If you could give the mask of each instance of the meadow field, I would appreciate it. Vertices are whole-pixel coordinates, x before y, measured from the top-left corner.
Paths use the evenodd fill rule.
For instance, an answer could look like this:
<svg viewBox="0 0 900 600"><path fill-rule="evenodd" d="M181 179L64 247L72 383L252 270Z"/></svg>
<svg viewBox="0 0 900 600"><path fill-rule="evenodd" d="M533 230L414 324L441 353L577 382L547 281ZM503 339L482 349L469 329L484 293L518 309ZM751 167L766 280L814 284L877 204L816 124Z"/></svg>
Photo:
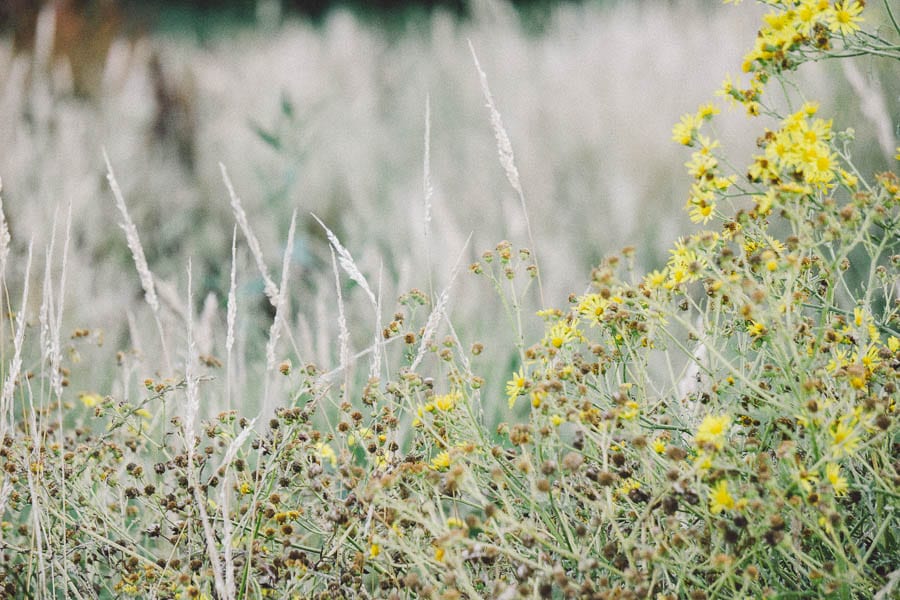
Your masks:
<svg viewBox="0 0 900 600"><path fill-rule="evenodd" d="M896 404L900 354L900 148L900 32L890 3L778 1L731 6L699 1L562 3L531 22L503 2L476 1L466 20L441 12L385 23L337 9L317 24L292 19L218 25L200 37L189 25L113 39L96 87L78 95L71 67L51 61L52 17L41 17L33 53L18 53L0 38L0 383L0 593L11 598L233 598L282 597L889 598L900 591L900 441Z"/></svg>

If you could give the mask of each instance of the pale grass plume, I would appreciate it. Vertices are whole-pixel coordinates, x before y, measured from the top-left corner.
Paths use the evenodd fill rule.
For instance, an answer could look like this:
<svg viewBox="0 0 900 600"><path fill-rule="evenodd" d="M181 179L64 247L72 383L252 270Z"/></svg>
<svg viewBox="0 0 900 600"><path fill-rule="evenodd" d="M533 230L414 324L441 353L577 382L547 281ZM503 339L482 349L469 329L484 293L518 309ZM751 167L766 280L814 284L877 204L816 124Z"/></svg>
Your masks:
<svg viewBox="0 0 900 600"><path fill-rule="evenodd" d="M252 230L240 200L235 191L224 164L219 163L222 176L230 197L231 205L234 216L244 235L264 282L264 289L266 294L273 306L277 305L278 299L278 290L268 271L259 242Z"/></svg>
<svg viewBox="0 0 900 600"><path fill-rule="evenodd" d="M496 141L500 163L505 172L511 186L518 196L528 237L528 242L530 246L535 265L538 265L537 251L524 195L510 140L503 123L501 115L495 104L488 82L487 77L481 66L471 40L469 40L468 45L477 71L485 102L490 114L490 118ZM546 306L540 272L539 266L536 274L541 306Z"/></svg>
<svg viewBox="0 0 900 600"><path fill-rule="evenodd" d="M234 377L233 376L233 359L234 333L237 309L236 278L236 240L237 226L235 225L233 232L231 251L231 262L229 292L227 297L226 320L226 338L225 342L226 352L226 408L230 408L232 404L231 400L232 398Z"/></svg>
<svg viewBox="0 0 900 600"><path fill-rule="evenodd" d="M432 208L434 189L431 174L431 116L430 93L426 97L423 168L423 193L424 207L423 228L429 296L433 299L434 293L432 278L432 263L430 237L431 232Z"/></svg>
<svg viewBox="0 0 900 600"><path fill-rule="evenodd" d="M69 205L59 287L59 299L55 297L52 278L53 258L55 254L57 228L58 210L54 212L50 242L45 254L45 266L42 301L39 312L40 334L40 346L43 360L49 363L49 370L51 387L59 398L62 392L60 366L60 332L64 300L65 280L71 229L71 201Z"/></svg>
<svg viewBox="0 0 900 600"><path fill-rule="evenodd" d="M373 344L373 350L369 376L370 380L379 377L383 355L383 346L382 323L382 294L383 288L382 284L383 270L383 262L379 269L377 303L375 309L376 316L375 323L375 332Z"/></svg>
<svg viewBox="0 0 900 600"><path fill-rule="evenodd" d="M195 443L196 423L199 413L199 395L198 382L195 370L194 358L196 351L196 346L194 338L193 305L192 274L192 264L189 258L187 269L187 291L186 316L186 328L187 342L185 362L185 377L186 401L184 418L185 430L185 450L188 456L188 475L193 476L193 464L192 460Z"/></svg>
<svg viewBox="0 0 900 600"><path fill-rule="evenodd" d="M62 320L65 303L65 295L67 279L69 249L71 241L72 209L72 200L68 204L65 236L61 266L56 318L51 341L51 379L54 391L58 399L62 396L62 373L60 368L61 358L61 343L60 338L62 327ZM60 437L62 434L62 425L60 421Z"/></svg>
<svg viewBox="0 0 900 600"><path fill-rule="evenodd" d="M451 272L449 281L447 285L438 297L432 310L427 320L420 342L419 349L413 362L409 368L413 371L416 369L424 357L440 323L444 318L451 290L462 265L462 261L473 234L470 234L459 254L456 262Z"/></svg>
<svg viewBox="0 0 900 600"><path fill-rule="evenodd" d="M3 208L2 194L0 196L0 280L2 280L5 274L5 269L10 251L11 237L8 225ZM0 179L0 192L2 192L2 179Z"/></svg>
<svg viewBox="0 0 900 600"><path fill-rule="evenodd" d="M346 320L339 271L335 251L333 247L331 249L332 265L338 302L339 356L339 368L343 371L345 378L345 391L349 383L349 367L350 357L349 340L350 336Z"/></svg>
<svg viewBox="0 0 900 600"><path fill-rule="evenodd" d="M41 360L46 363L50 358L51 319L50 314L53 310L51 305L53 301L53 289L51 272L52 270L52 256L55 244L55 218L54 224L51 230L51 238L49 246L45 250L45 254L46 258L42 288L41 302L38 313L39 331L39 346L41 350Z"/></svg>
<svg viewBox="0 0 900 600"><path fill-rule="evenodd" d="M30 515L32 523L32 533L34 540L32 548L32 555L29 561L29 570L34 570L33 555L37 554L37 571L38 579L37 598L43 597L43 591L48 589L46 579L48 571L45 555L45 545L49 550L49 545L43 522L45 506L43 494L38 490L37 477L31 468L25 470L27 477L30 499ZM29 388L27 394L30 400L29 413L31 431L39 431L34 403L34 397L30 387L30 383L26 378L24 385ZM40 464L41 453L40 444L33 444L30 460L32 464Z"/></svg>
<svg viewBox="0 0 900 600"><path fill-rule="evenodd" d="M160 307L153 276L149 268L137 230L128 212L121 189L115 177L108 155L104 149L103 154L107 169L107 178L114 196L116 204L122 218L120 226L125 233L128 247L132 254L145 295L145 299L152 310L159 334L165 364L167 369L171 371L171 362L163 329L160 312Z"/></svg>
<svg viewBox="0 0 900 600"><path fill-rule="evenodd" d="M426 99L424 146L423 173L424 220L424 234L427 240L430 233L430 227L432 216L432 200L434 191L431 174L431 161L430 156L431 134L431 119L430 94Z"/></svg>
<svg viewBox="0 0 900 600"><path fill-rule="evenodd" d="M490 114L491 123L495 136L500 162L513 189L519 194L523 194L518 171L515 162L512 146L504 126L501 115L495 104L488 82L487 77L481 66L471 40L468 41L469 47L478 75L483 95Z"/></svg>
<svg viewBox="0 0 900 600"><path fill-rule="evenodd" d="M22 350L24 342L24 335L27 321L26 312L28 304L29 282L33 252L33 240L29 243L20 308L16 316L16 331L13 344L13 356L6 372L6 376L0 397L0 434L6 434L14 422L13 409L13 397L22 366Z"/></svg>
<svg viewBox="0 0 900 600"><path fill-rule="evenodd" d="M209 292L204 301L203 307L199 316L199 321L196 330L195 338L198 352L201 356L206 355L210 355L213 353L214 337L214 329L218 314L218 298L214 292Z"/></svg>
<svg viewBox="0 0 900 600"><path fill-rule="evenodd" d="M266 348L267 366L267 372L274 371L276 364L275 350L282 331L286 326L287 320L284 312L289 311L288 286L291 259L293 248L296 224L296 209L292 215L282 263L282 273L279 293L276 298L274 319L270 329L270 333Z"/></svg>
<svg viewBox="0 0 900 600"><path fill-rule="evenodd" d="M185 377L187 402L185 408L185 449L187 456L187 477L192 490L203 528L207 551L213 568L215 589L219 597L227 598L222 564L219 558L218 550L212 526L206 510L205 500L196 481L196 474L193 460L195 445L196 420L199 416L199 391L194 362L196 350L193 313L192 263L189 258L187 269L187 300L185 310L186 315L187 343L185 363Z"/></svg>
<svg viewBox="0 0 900 600"><path fill-rule="evenodd" d="M351 254L340 242L335 234L313 213L313 217L325 231L328 239L337 254L339 264L349 277L359 285L367 295L374 308L378 305L376 298L367 281L357 266Z"/></svg>
<svg viewBox="0 0 900 600"><path fill-rule="evenodd" d="M232 351L234 343L234 331L236 319L237 308L236 285L236 239L237 225L233 230L233 235L231 249L231 257L230 282L227 300L226 327L226 351L229 355Z"/></svg>
<svg viewBox="0 0 900 600"><path fill-rule="evenodd" d="M135 262L148 305L155 313L159 313L159 302L153 276L149 268L139 237L136 227L131 219L120 187L116 179L108 156L104 150L104 158L107 168L107 179L114 195L116 205L122 218L121 227L124 231L129 249Z"/></svg>
<svg viewBox="0 0 900 600"><path fill-rule="evenodd" d="M52 276L53 258L55 254L58 223L58 206L54 213L51 227L49 244L45 249L45 263L41 301L38 314L39 326L39 346L41 350L41 360L46 363L50 361L53 320L50 313L54 312L53 303L53 289ZM51 380L54 375L51 373Z"/></svg>

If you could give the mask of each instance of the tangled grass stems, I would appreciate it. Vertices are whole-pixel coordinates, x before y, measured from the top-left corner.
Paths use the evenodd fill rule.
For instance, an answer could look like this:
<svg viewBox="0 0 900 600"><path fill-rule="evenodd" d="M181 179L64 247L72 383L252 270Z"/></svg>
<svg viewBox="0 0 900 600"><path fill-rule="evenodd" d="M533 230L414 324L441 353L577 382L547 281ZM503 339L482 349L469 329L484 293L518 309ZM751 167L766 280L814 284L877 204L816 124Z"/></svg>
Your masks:
<svg viewBox="0 0 900 600"><path fill-rule="evenodd" d="M188 264L183 327L165 327L155 283L110 167L109 178L162 347L184 348L183 371L166 364L135 389L122 351L123 378L79 394L68 389L97 338L78 328L62 343L66 250L58 290L46 263L37 344L28 337L30 247L19 312L5 333L0 433L1 593L11 597L147 597L582 598L889 597L896 594L900 474L897 380L900 373L900 177L853 164L850 132L836 132L815 103L797 100L779 114L770 87L789 94L792 71L805 61L841 56L847 47L865 44L859 2L811 3L805 13L784 2L773 2L745 63L749 84L727 80L720 95L766 123L748 168L735 168L708 132L719 108L711 103L684 117L673 129L674 140L692 149L687 212L702 229L675 242L664 268L639 276L632 269L633 247L605 259L592 271L587 289L560 308L539 306L545 333L529 343L524 330L527 288L539 277L534 251L502 241L468 269L497 291L510 319L519 358L503 393L477 374L484 344L460 338L448 311L467 243L440 296L414 289L399 298L391 321L382 327L381 284L377 296L350 252L323 223L332 257L338 327L337 369L303 362L296 344L279 344L279 335L290 331L289 274L295 224L292 219L277 287L222 166L233 209L264 282L263 294L274 309L261 387L236 385L232 355L238 327L236 226L233 235L224 340L226 359L224 382L215 377L222 364L198 350L202 318L194 321L193 268ZM352 354L341 269L372 305L379 337L365 350ZM484 407L506 400L511 420L491 430L484 423ZM517 173L496 114L500 161ZM371 353L368 369L355 363Z"/></svg>

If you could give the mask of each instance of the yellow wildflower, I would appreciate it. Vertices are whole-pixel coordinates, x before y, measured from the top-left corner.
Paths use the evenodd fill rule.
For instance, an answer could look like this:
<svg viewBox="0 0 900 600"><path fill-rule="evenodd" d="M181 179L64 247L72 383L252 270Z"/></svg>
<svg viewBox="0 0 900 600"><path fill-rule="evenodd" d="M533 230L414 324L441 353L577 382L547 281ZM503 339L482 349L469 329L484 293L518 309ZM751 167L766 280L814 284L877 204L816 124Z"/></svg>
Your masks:
<svg viewBox="0 0 900 600"><path fill-rule="evenodd" d="M720 451L724 445L725 437L731 424L731 418L728 414L719 416L707 415L699 426L695 436L695 440L698 446L711 446Z"/></svg>
<svg viewBox="0 0 900 600"><path fill-rule="evenodd" d="M641 489L641 483L632 478L626 478L622 483L616 490L616 494L623 496L627 495L633 490Z"/></svg>
<svg viewBox="0 0 900 600"><path fill-rule="evenodd" d="M523 368L520 367L518 371L514 373L512 379L506 383L506 391L508 398L508 402L509 410L513 408L518 397L518 396L523 394L526 388L527 384Z"/></svg>
<svg viewBox="0 0 900 600"><path fill-rule="evenodd" d="M82 393L78 396L81 401L86 408L92 408L103 401L103 397L98 394L94 393Z"/></svg>
<svg viewBox="0 0 900 600"><path fill-rule="evenodd" d="M846 36L852 34L860 29L859 23L865 20L859 16L864 8L858 0L851 1L847 0L842 0L834 5L827 15L828 24L831 31L839 33Z"/></svg>
<svg viewBox="0 0 900 600"><path fill-rule="evenodd" d="M729 491L727 480L722 479L711 489L709 499L711 514L719 514L725 510L729 510L733 508L735 504L735 500Z"/></svg>
<svg viewBox="0 0 900 600"><path fill-rule="evenodd" d="M857 176L841 168L839 171L841 182L849 188L854 189L858 186L858 180Z"/></svg>
<svg viewBox="0 0 900 600"><path fill-rule="evenodd" d="M830 433L832 438L832 449L835 457L839 457L852 454L855 450L859 443L859 437L855 430L855 426L859 420L854 416L846 416L834 423L830 429Z"/></svg>
<svg viewBox="0 0 900 600"><path fill-rule="evenodd" d="M333 449L327 444L321 442L316 444L316 449L320 457L324 459L329 461L332 467L336 466L337 462L337 458L335 453Z"/></svg>
<svg viewBox="0 0 900 600"><path fill-rule="evenodd" d="M568 342L579 339L581 335L576 328L566 321L557 321L550 329L544 341L544 344L558 349Z"/></svg>
<svg viewBox="0 0 900 600"><path fill-rule="evenodd" d="M453 409L459 401L461 397L459 391L437 396L435 396L432 400L434 407L440 411L449 411Z"/></svg>
<svg viewBox="0 0 900 600"><path fill-rule="evenodd" d="M849 487L846 479L840 473L840 465L833 463L828 463L826 466L826 479L829 481L836 496L841 496L845 495Z"/></svg>
<svg viewBox="0 0 900 600"><path fill-rule="evenodd" d="M703 118L695 114L684 114L681 118L679 123L674 126L672 132L672 140L686 146L692 145L694 137L702 124Z"/></svg>
<svg viewBox="0 0 900 600"><path fill-rule="evenodd" d="M767 329L764 324L753 320L747 328L748 333L755 338L760 338L767 334Z"/></svg>
<svg viewBox="0 0 900 600"><path fill-rule="evenodd" d="M431 468L434 470L444 470L450 467L451 462L450 455L447 451L443 451L436 455L431 461Z"/></svg>
<svg viewBox="0 0 900 600"><path fill-rule="evenodd" d="M887 347L892 353L896 353L900 348L900 338L895 336L891 336L887 342Z"/></svg>
<svg viewBox="0 0 900 600"><path fill-rule="evenodd" d="M647 287L651 289L657 289L663 286L668 276L667 270L663 269L664 270L655 270L647 274L644 279L644 282Z"/></svg>

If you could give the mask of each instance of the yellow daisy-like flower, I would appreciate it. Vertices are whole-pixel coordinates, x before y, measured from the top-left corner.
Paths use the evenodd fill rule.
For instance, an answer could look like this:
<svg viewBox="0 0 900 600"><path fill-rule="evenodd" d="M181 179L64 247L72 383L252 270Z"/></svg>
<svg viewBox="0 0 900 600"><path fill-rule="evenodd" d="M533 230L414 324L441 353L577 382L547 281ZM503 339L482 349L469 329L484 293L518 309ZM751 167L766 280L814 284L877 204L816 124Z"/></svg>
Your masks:
<svg viewBox="0 0 900 600"><path fill-rule="evenodd" d="M432 401L434 406L437 410L446 412L452 410L461 398L460 392L452 392L444 395L435 396Z"/></svg>
<svg viewBox="0 0 900 600"><path fill-rule="evenodd" d="M835 4L833 8L827 15L828 24L831 31L839 33L846 36L852 34L860 29L859 23L864 20L860 15L863 9L863 7L858 0L851 1L844 0Z"/></svg>
<svg viewBox="0 0 900 600"><path fill-rule="evenodd" d="M858 445L860 440L855 428L858 419L854 416L849 416L841 419L832 425L830 432L832 439L832 450L835 457L839 457L852 454Z"/></svg>
<svg viewBox="0 0 900 600"><path fill-rule="evenodd" d="M655 270L647 274L644 279L644 282L647 287L651 289L658 289L662 287L668 278L668 271L664 269L662 270Z"/></svg>
<svg viewBox="0 0 900 600"><path fill-rule="evenodd" d="M580 314L589 317L592 325L600 323L605 312L610 303L609 299L604 298L598 294L588 294L580 298L577 309Z"/></svg>
<svg viewBox="0 0 900 600"><path fill-rule="evenodd" d="M750 325L747 328L748 333L755 338L760 338L764 336L767 332L766 326L762 323L755 321L751 321Z"/></svg>
<svg viewBox="0 0 900 600"><path fill-rule="evenodd" d="M715 115L720 113L720 109L714 104L710 102L699 107L697 114L701 119L708 119Z"/></svg>
<svg viewBox="0 0 900 600"><path fill-rule="evenodd" d="M544 341L545 344L554 348L558 349L568 342L579 339L582 336L578 330L566 321L557 321L550 329Z"/></svg>
<svg viewBox="0 0 900 600"><path fill-rule="evenodd" d="M728 488L728 481L723 479L718 482L710 491L709 504L710 502L710 512L713 514L718 514L726 510L731 510L735 505L735 500Z"/></svg>
<svg viewBox="0 0 900 600"><path fill-rule="evenodd" d="M514 373L512 379L506 383L506 391L508 398L508 402L509 410L513 408L518 397L524 393L527 385L527 381L524 373L524 369L520 367L518 371Z"/></svg>
<svg viewBox="0 0 900 600"><path fill-rule="evenodd" d="M702 124L703 118L696 114L692 114L688 113L683 115L678 123L673 127L672 134L672 140L683 145L689 146L692 145L694 137Z"/></svg>
<svg viewBox="0 0 900 600"><path fill-rule="evenodd" d="M724 445L725 437L731 424L731 418L728 414L719 416L707 415L699 426L695 436L695 440L698 446L711 446L720 451Z"/></svg>
<svg viewBox="0 0 900 600"><path fill-rule="evenodd" d="M836 496L842 496L847 493L849 486L846 478L843 477L840 473L840 465L833 463L828 463L826 466L826 478L831 485Z"/></svg>
<svg viewBox="0 0 900 600"><path fill-rule="evenodd" d="M893 353L896 353L900 348L900 338L896 337L897 336L893 336L888 339L887 344L888 349Z"/></svg>
<svg viewBox="0 0 900 600"><path fill-rule="evenodd" d="M445 451L436 455L431 461L431 468L435 470L444 470L450 467L451 461L450 454Z"/></svg>

